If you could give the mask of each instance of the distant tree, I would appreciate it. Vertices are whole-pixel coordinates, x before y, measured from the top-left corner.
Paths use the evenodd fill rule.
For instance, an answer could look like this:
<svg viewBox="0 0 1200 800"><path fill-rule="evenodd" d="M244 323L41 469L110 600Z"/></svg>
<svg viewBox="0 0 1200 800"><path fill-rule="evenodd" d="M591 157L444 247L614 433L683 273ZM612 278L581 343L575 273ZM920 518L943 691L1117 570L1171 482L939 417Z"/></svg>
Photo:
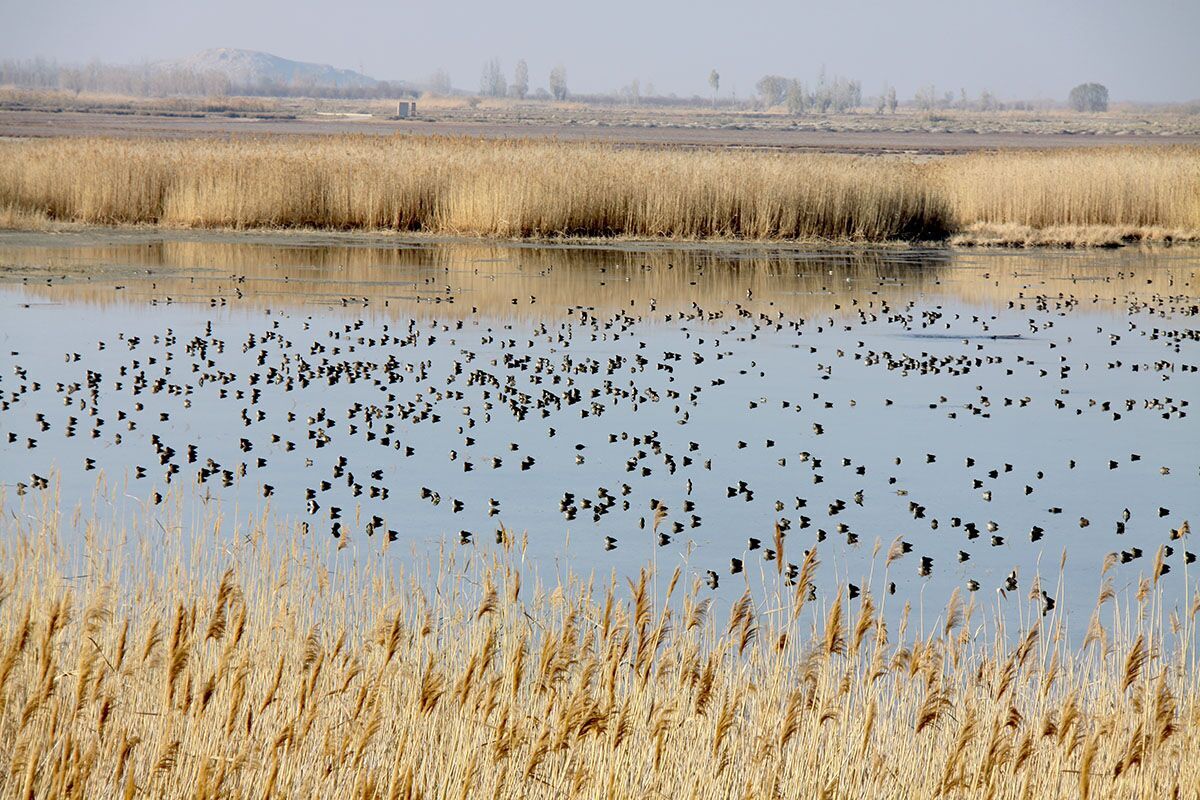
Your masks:
<svg viewBox="0 0 1200 800"><path fill-rule="evenodd" d="M764 107L768 108L778 105L782 102L787 91L788 85L787 79L776 75L765 75L756 83L755 88Z"/></svg>
<svg viewBox="0 0 1200 800"><path fill-rule="evenodd" d="M937 96L935 87L931 84L918 90L914 97L914 103L919 110L928 111L937 107Z"/></svg>
<svg viewBox="0 0 1200 800"><path fill-rule="evenodd" d="M564 66L559 65L550 71L549 79L550 91L554 99L560 101L564 100L568 97L567 80L567 74Z"/></svg>
<svg viewBox="0 0 1200 800"><path fill-rule="evenodd" d="M862 96L860 82L844 78L836 75L828 90L828 105L832 106L834 110L840 113L849 111L861 105Z"/></svg>
<svg viewBox="0 0 1200 800"><path fill-rule="evenodd" d="M644 91L644 97L651 98L656 96L656 90L653 82L647 82Z"/></svg>
<svg viewBox="0 0 1200 800"><path fill-rule="evenodd" d="M84 77L82 71L68 68L61 70L59 78L59 84L64 90L78 94L83 90L84 84Z"/></svg>
<svg viewBox="0 0 1200 800"><path fill-rule="evenodd" d="M808 104L808 98L803 84L796 80L790 80L788 84L785 96L785 102L788 113L794 116L799 116L804 113Z"/></svg>
<svg viewBox="0 0 1200 800"><path fill-rule="evenodd" d="M633 105L639 104L641 97L640 81L635 79L623 87L619 91L619 95L624 102Z"/></svg>
<svg viewBox="0 0 1200 800"><path fill-rule="evenodd" d="M451 79L449 74L445 69L439 68L428 78L428 83L430 91L436 94L444 96L450 94L452 90Z"/></svg>
<svg viewBox="0 0 1200 800"><path fill-rule="evenodd" d="M40 89L57 89L75 92L100 92L141 96L180 96L203 97L244 96L359 98L394 98L411 93L410 89L383 80L368 85L348 85L311 78L284 80L261 79L245 83L234 83L222 72L209 69L196 70L161 64L123 65L104 64L95 59L83 66L64 66L41 58L26 62L0 61L0 84Z"/></svg>
<svg viewBox="0 0 1200 800"><path fill-rule="evenodd" d="M885 99L888 111L893 114L896 112L898 105L897 95L894 87L888 86Z"/></svg>
<svg viewBox="0 0 1200 800"><path fill-rule="evenodd" d="M824 64L822 64L819 70L814 90L808 98L808 105L819 113L826 113L832 103L832 99L827 80L826 71Z"/></svg>
<svg viewBox="0 0 1200 800"><path fill-rule="evenodd" d="M990 111L997 110L999 105L995 97L989 91L985 90L981 92L979 103L980 109L984 111Z"/></svg>
<svg viewBox="0 0 1200 800"><path fill-rule="evenodd" d="M720 75L716 69L712 69L708 78L708 82L713 91L713 107L716 108L716 101L720 83Z"/></svg>
<svg viewBox="0 0 1200 800"><path fill-rule="evenodd" d="M1103 112L1108 110L1109 97L1107 87L1097 83L1086 83L1075 86L1069 93L1069 104L1074 110L1082 112Z"/></svg>
<svg viewBox="0 0 1200 800"><path fill-rule="evenodd" d="M520 99L524 99L528 93L529 87L528 67L525 59L520 59L515 66L512 88L513 93Z"/></svg>
<svg viewBox="0 0 1200 800"><path fill-rule="evenodd" d="M492 91L492 86L495 79L495 73L498 72L498 66L495 58L485 62L481 70L479 90L479 95L490 95Z"/></svg>
<svg viewBox="0 0 1200 800"><path fill-rule="evenodd" d="M507 92L507 83L501 68L499 58L494 57L485 63L481 74L480 91L481 95L496 97L503 97Z"/></svg>

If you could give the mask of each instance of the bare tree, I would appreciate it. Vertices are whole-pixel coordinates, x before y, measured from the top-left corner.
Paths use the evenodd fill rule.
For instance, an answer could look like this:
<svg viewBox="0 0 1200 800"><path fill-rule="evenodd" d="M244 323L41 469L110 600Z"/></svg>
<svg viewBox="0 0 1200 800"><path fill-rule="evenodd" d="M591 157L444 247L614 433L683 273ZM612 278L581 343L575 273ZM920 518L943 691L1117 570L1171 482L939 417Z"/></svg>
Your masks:
<svg viewBox="0 0 1200 800"><path fill-rule="evenodd" d="M632 105L639 105L641 98L641 94L640 81L636 78L628 84L620 89L619 94L624 101Z"/></svg>
<svg viewBox="0 0 1200 800"><path fill-rule="evenodd" d="M936 88L931 84L918 90L914 97L914 103L921 111L928 111L934 109L937 105L937 99Z"/></svg>
<svg viewBox="0 0 1200 800"><path fill-rule="evenodd" d="M564 66L559 65L551 70L549 77L550 91L554 99L560 101L564 100L568 97L567 80L567 74Z"/></svg>
<svg viewBox="0 0 1200 800"><path fill-rule="evenodd" d="M861 85L859 81L847 79L841 76L835 76L832 83L828 88L829 96L829 103L837 112L842 113L849 111L861 105L862 100Z"/></svg>
<svg viewBox="0 0 1200 800"><path fill-rule="evenodd" d="M794 79L788 82L785 98L786 107L789 114L795 116L799 116L803 114L809 104L809 99L803 84Z"/></svg>
<svg viewBox="0 0 1200 800"><path fill-rule="evenodd" d="M877 102L876 113L881 114L886 110L895 113L896 101L895 88L885 83Z"/></svg>
<svg viewBox="0 0 1200 800"><path fill-rule="evenodd" d="M451 78L448 72L442 68L438 68L428 79L429 90L434 93L440 95L445 96L450 94L452 90Z"/></svg>
<svg viewBox="0 0 1200 800"><path fill-rule="evenodd" d="M713 91L713 106L715 109L720 82L720 76L716 68L712 69L708 78L708 82Z"/></svg>
<svg viewBox="0 0 1200 800"><path fill-rule="evenodd" d="M775 75L765 75L756 83L755 87L764 108L770 108L780 104L783 100L788 88L788 79Z"/></svg>
<svg viewBox="0 0 1200 800"><path fill-rule="evenodd" d="M480 94L485 96L502 97L507 93L507 83L501 68L499 58L494 57L483 65L480 86Z"/></svg>
<svg viewBox="0 0 1200 800"><path fill-rule="evenodd" d="M77 95L82 92L84 83L82 71L75 69L64 69L60 74L60 78L59 82L62 88Z"/></svg>
<svg viewBox="0 0 1200 800"><path fill-rule="evenodd" d="M826 113L832 104L832 92L828 82L824 65L822 65L819 71L815 88L809 99L809 105L815 109L819 113Z"/></svg>
<svg viewBox="0 0 1200 800"><path fill-rule="evenodd" d="M525 60L521 59L517 63L515 67L512 86L511 88L514 94L520 99L524 99L528 93L529 87L528 67Z"/></svg>

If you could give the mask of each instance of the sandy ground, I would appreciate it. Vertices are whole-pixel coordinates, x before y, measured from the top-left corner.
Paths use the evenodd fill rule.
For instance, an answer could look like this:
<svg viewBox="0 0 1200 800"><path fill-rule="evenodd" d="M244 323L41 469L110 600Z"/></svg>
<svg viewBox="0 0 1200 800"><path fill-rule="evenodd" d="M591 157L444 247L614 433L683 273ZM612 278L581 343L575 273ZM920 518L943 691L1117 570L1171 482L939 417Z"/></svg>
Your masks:
<svg viewBox="0 0 1200 800"><path fill-rule="evenodd" d="M610 124L452 120L406 120L331 118L264 119L215 116L178 116L92 112L21 110L0 110L0 137L96 136L178 138L241 135L308 135L356 133L369 135L464 136L500 139L541 138L568 141L605 142L631 146L730 147L853 153L934 155L996 149L1134 145L1200 145L1200 133L1133 134L1046 132L977 132L942 130L844 130L671 126L641 126Z"/></svg>

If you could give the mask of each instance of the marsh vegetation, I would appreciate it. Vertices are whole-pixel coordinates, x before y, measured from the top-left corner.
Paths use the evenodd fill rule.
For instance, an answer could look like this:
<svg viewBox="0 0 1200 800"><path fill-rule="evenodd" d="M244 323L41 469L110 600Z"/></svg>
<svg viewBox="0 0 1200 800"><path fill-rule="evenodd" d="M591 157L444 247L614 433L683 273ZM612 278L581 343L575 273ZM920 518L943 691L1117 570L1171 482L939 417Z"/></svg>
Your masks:
<svg viewBox="0 0 1200 800"><path fill-rule="evenodd" d="M1191 644L1197 605L1178 615L1160 605L1160 577L1144 575L1127 604L1107 582L1081 644L1072 644L1060 622L1030 612L1006 624L956 594L931 626L917 630L906 608L892 624L870 586L854 601L840 594L817 604L807 600L818 551L811 549L791 587L777 574L721 613L678 571L618 581L575 574L541 585L515 534L493 556L444 554L396 575L374 552L359 553L352 569L337 572L298 528L261 517L228 534L216 518L191 525L193 540L96 521L86 557L65 559L55 536L61 510L49 495L18 516L5 513L0 557L7 577L0 607L0 730L11 746L0 784L6 796L111 797L538 797L911 797L1033 797L1176 796L1197 781L1197 693ZM895 556L877 549L881 576Z"/></svg>
<svg viewBox="0 0 1200 800"><path fill-rule="evenodd" d="M1200 152L1191 148L1148 148L1006 153L951 157L928 162L828 155L716 151L632 150L600 145L441 139L327 137L310 139L170 142L93 140L15 141L0 143L0 206L11 219L210 228L306 228L395 231L510 238L585 237L781 240L928 241L971 232L981 242L980 227L1014 227L1063 242L1195 239L1200 233Z"/></svg>

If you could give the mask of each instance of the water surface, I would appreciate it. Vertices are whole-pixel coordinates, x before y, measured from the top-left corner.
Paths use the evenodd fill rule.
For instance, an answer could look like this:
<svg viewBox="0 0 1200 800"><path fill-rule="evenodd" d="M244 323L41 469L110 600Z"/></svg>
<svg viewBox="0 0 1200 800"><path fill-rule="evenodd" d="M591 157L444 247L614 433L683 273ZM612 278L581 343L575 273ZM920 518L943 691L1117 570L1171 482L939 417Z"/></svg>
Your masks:
<svg viewBox="0 0 1200 800"><path fill-rule="evenodd" d="M341 536L357 551L383 548L390 535L397 561L417 547L493 547L499 526L528 537L527 557L545 577L564 571L629 574L651 562L734 593L819 548L819 592L828 596L851 585L939 609L953 589L1044 607L1091 609L1105 559L1117 592L1135 591L1162 545L1170 601L1186 602L1189 541L1170 538L1185 520L1200 517L1200 431L1195 419L1199 252L1185 249L1097 252L986 252L904 249L803 251L754 248L601 248L357 239L128 233L40 235L0 234L0 474L11 509L40 494L35 477L55 477L65 508L91 504L99 474L109 495L152 514L154 493L182 491L185 503L221 506L240 516L268 510L308 526L310 536ZM777 524L784 529L783 561L771 560ZM884 566L898 537L911 548Z"/></svg>

